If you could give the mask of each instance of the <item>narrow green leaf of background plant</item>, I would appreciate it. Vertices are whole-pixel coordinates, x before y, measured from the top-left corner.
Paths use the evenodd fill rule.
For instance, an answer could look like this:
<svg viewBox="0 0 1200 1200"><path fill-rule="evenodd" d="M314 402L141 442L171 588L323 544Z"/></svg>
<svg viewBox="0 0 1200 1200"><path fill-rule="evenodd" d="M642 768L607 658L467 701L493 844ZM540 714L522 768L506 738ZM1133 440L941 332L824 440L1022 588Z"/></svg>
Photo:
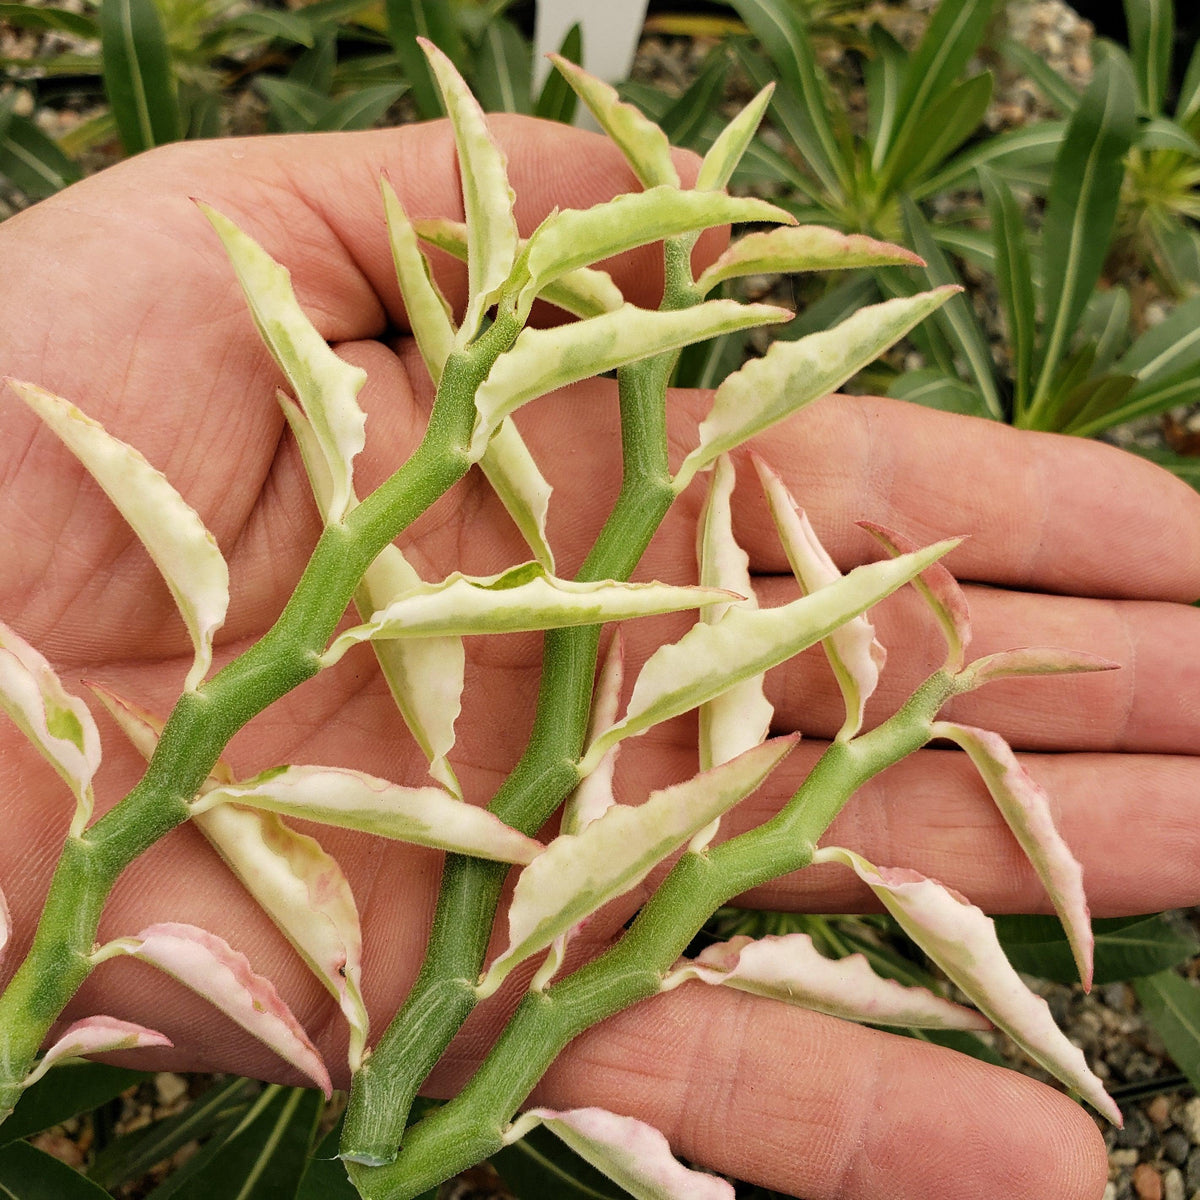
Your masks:
<svg viewBox="0 0 1200 1200"><path fill-rule="evenodd" d="M296 1194L306 1166L322 1107L321 1094L311 1089L268 1087L213 1156L179 1188L170 1193L173 1200L290 1200Z"/></svg>
<svg viewBox="0 0 1200 1200"><path fill-rule="evenodd" d="M176 140L183 134L174 71L161 18L154 0L100 0L100 30L104 85L126 153L133 154Z"/></svg>
<svg viewBox="0 0 1200 1200"><path fill-rule="evenodd" d="M1133 987L1146 1016L1177 1066L1188 1078L1194 1088L1200 1089L1200 988L1172 971L1165 971L1134 980Z"/></svg>
<svg viewBox="0 0 1200 1200"><path fill-rule="evenodd" d="M58 191L81 178L80 168L62 151L56 142L45 134L29 118L13 114L4 125L0 137L0 174L32 200L41 199Z"/></svg>
<svg viewBox="0 0 1200 1200"><path fill-rule="evenodd" d="M0 1127L0 1146L46 1129L101 1106L149 1078L148 1073L95 1063L63 1064L23 1093L11 1115Z"/></svg>
<svg viewBox="0 0 1200 1200"><path fill-rule="evenodd" d="M407 89L405 84L378 84L357 89L330 102L326 110L314 127L314 131L328 132L362 130L373 128Z"/></svg>
<svg viewBox="0 0 1200 1200"><path fill-rule="evenodd" d="M61 1160L22 1141L14 1141L0 1149L0 1195L6 1200L110 1200L109 1194Z"/></svg>
<svg viewBox="0 0 1200 1200"><path fill-rule="evenodd" d="M1025 76L1032 80L1049 103L1064 117L1070 117L1077 108L1082 94L1049 64L1043 56L1016 40L1007 38L1002 40L999 47L1003 56Z"/></svg>
<svg viewBox="0 0 1200 1200"><path fill-rule="evenodd" d="M566 124L573 123L579 99L560 71L552 69L547 75L541 90L534 103L533 113L537 117ZM557 52L559 57L568 62L578 65L582 59L582 27L577 21L567 32Z"/></svg>
<svg viewBox="0 0 1200 1200"><path fill-rule="evenodd" d="M55 7L35 7L23 2L0 3L0 20L15 27L42 32L58 32L67 34L75 38L90 40L99 37L99 29L96 19L86 13L78 13L67 9Z"/></svg>
<svg viewBox="0 0 1200 1200"><path fill-rule="evenodd" d="M658 123L672 145L696 150L702 147L703 131L712 112L719 108L731 62L730 57L722 46L717 46L706 58L696 78L661 118Z"/></svg>
<svg viewBox="0 0 1200 1200"><path fill-rule="evenodd" d="M426 56L421 50L417 38L426 38L437 46L456 64L462 64L465 54L464 45L454 20L453 7L444 0L386 0L387 33L404 74L409 83L421 117L426 120L444 116L446 112L440 90Z"/></svg>
<svg viewBox="0 0 1200 1200"><path fill-rule="evenodd" d="M487 22L476 48L472 81L475 94L484 111L531 114L533 106L530 92L532 68L532 54L530 44L511 20L498 15Z"/></svg>
<svg viewBox="0 0 1200 1200"><path fill-rule="evenodd" d="M1134 84L1127 67L1117 56L1108 56L1100 65L1069 125L1054 166L1043 231L1043 246L1045 311L1037 381L1025 422L1034 429L1050 418L1043 413L1058 367L1070 347L1070 339L1100 275L1108 251L1124 174L1124 158L1133 140L1136 104Z"/></svg>
<svg viewBox="0 0 1200 1200"><path fill-rule="evenodd" d="M1094 921L1094 983L1098 986L1137 978L1183 964L1200 953L1200 945L1195 938L1178 930L1161 915L1102 919ZM998 936L1011 962L1022 972L1065 984L1075 983L1078 977L1072 953L1059 920L1051 916L1029 915L995 917Z"/></svg>
<svg viewBox="0 0 1200 1200"><path fill-rule="evenodd" d="M1175 30L1175 24L1172 0L1125 0L1124 5L1131 55L1137 82L1139 103L1145 113L1153 115L1161 111L1169 80Z"/></svg>
<svg viewBox="0 0 1200 1200"><path fill-rule="evenodd" d="M142 1177L156 1164L165 1160L189 1142L205 1139L220 1125L243 1114L249 1108L252 1085L247 1079L235 1078L214 1084L179 1112L119 1137L100 1150L88 1171L89 1178L104 1188L111 1189L129 1180Z"/></svg>
<svg viewBox="0 0 1200 1200"><path fill-rule="evenodd" d="M866 57L863 67L865 84L867 89L867 140L873 146L872 168L878 171L889 147L897 113L897 104L907 56L903 46L882 25L875 23L868 32L872 53Z"/></svg>

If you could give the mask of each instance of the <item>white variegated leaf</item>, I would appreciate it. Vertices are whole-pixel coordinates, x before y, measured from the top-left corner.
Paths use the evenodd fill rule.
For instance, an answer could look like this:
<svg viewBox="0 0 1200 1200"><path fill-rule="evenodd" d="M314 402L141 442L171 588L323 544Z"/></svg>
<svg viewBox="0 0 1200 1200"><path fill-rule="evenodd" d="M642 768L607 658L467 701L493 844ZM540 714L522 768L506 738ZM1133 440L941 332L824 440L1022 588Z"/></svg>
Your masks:
<svg viewBox="0 0 1200 1200"><path fill-rule="evenodd" d="M747 234L730 245L696 280L697 287L705 295L721 282L746 275L824 271L895 265L924 265L919 257L901 247L860 234L846 234L824 226L800 225Z"/></svg>
<svg viewBox="0 0 1200 1200"><path fill-rule="evenodd" d="M321 1057L291 1011L269 980L253 971L247 959L218 936L197 927L180 923L161 923L150 926L134 937L118 939L99 948L90 958L94 965L119 956L131 956L158 968L209 1001L318 1085L328 1098L332 1095L331 1081Z"/></svg>
<svg viewBox="0 0 1200 1200"><path fill-rule="evenodd" d="M351 628L333 640L322 658L323 665L332 665L352 646L368 640L452 634L463 635L528 631L592 624L694 608L728 599L727 593L658 583L576 582L549 576L539 564L528 563L493 577L470 577L456 573L437 583L406 593L363 625Z"/></svg>
<svg viewBox="0 0 1200 1200"><path fill-rule="evenodd" d="M76 809L71 826L72 835L79 835L90 818L93 806L92 779L101 761L101 749L98 731L90 712L82 701L66 692L49 662L11 628L0 622L0 708L7 712L31 743L62 777L76 798Z"/></svg>
<svg viewBox="0 0 1200 1200"><path fill-rule="evenodd" d="M516 965L543 949L609 901L635 888L658 864L700 830L752 792L795 743L795 736L763 743L732 761L680 784L654 792L639 806L614 805L576 834L561 834L519 875L508 915L509 946L492 964L476 991L481 999L493 994Z"/></svg>
<svg viewBox="0 0 1200 1200"><path fill-rule="evenodd" d="M935 544L904 558L860 566L829 586L779 607L752 611L733 606L718 625L697 624L677 642L659 648L646 662L636 682L625 717L590 743L579 769L585 773L611 745L702 704L738 682L768 670L829 635L834 629L890 594L958 544L957 538Z"/></svg>
<svg viewBox="0 0 1200 1200"><path fill-rule="evenodd" d="M554 390L636 360L727 332L785 320L792 315L786 310L766 305L745 305L729 300L715 300L681 310L646 310L627 303L614 312L547 329L526 328L519 334L511 349L499 357L476 394L477 420L469 453L474 461L480 458L501 421L522 405Z"/></svg>
<svg viewBox="0 0 1200 1200"><path fill-rule="evenodd" d="M228 569L215 541L197 515L162 474L135 449L110 435L104 428L67 401L36 386L9 379L9 385L79 459L137 535L157 567L172 594L193 643L195 656L184 687L194 691L210 667L213 637L224 621L229 597Z"/></svg>
<svg viewBox="0 0 1200 1200"><path fill-rule="evenodd" d="M835 327L794 341L777 340L763 357L752 360L725 380L717 390L709 416L700 424L698 447L686 457L673 484L680 492L697 472L708 467L718 457L837 388L960 290L949 285L910 297L890 300L861 309Z"/></svg>
<svg viewBox="0 0 1200 1200"><path fill-rule="evenodd" d="M743 936L709 946L694 960L682 960L664 980L664 991L694 979L711 985L723 985L848 1020L903 1027L972 1030L990 1030L994 1026L982 1014L947 1000L922 987L910 987L875 974L864 955L854 954L838 959L827 958L816 949L809 934L799 933L755 939Z"/></svg>
<svg viewBox="0 0 1200 1200"><path fill-rule="evenodd" d="M680 182L673 160L670 143L665 133L635 106L621 100L615 89L561 55L551 54L549 58L570 86L583 101L614 144L619 148L641 184L646 188L663 185L679 188Z"/></svg>
<svg viewBox="0 0 1200 1200"><path fill-rule="evenodd" d="M876 638L874 627L865 615L860 615L842 625L823 640L822 645L841 690L847 717L837 737L844 742L855 736L862 726L866 702L876 689L886 657L886 651ZM802 593L811 594L842 579L841 573L819 540L806 515L797 505L778 475L756 456L754 460L781 543Z"/></svg>
<svg viewBox="0 0 1200 1200"><path fill-rule="evenodd" d="M518 234L513 209L515 197L508 181L506 158L491 134L482 110L448 57L429 40L418 38L435 76L454 131L468 232L468 264L469 296L467 310L458 336L461 344L475 337L483 314L493 302L509 274L517 252Z"/></svg>
<svg viewBox="0 0 1200 1200"><path fill-rule="evenodd" d="M130 1049L158 1047L170 1047L174 1044L166 1035L143 1026L108 1016L95 1016L75 1021L44 1053L36 1066L23 1081L23 1087L28 1088L39 1080L57 1063L86 1056Z"/></svg>
<svg viewBox="0 0 1200 1200"><path fill-rule="evenodd" d="M914 587L926 602L941 629L947 645L947 670L956 671L961 667L966 649L971 639L971 625L967 601L962 589L945 565L938 562L914 580ZM874 522L862 520L856 523L876 539L892 556L910 552L915 548L915 543L903 535Z"/></svg>
<svg viewBox="0 0 1200 1200"><path fill-rule="evenodd" d="M615 803L613 788L616 762L620 747L618 743L603 757L592 772L583 777L564 805L560 829L563 834L578 834ZM616 722L624 676L624 640L619 626L615 631L596 684L588 732L588 740Z"/></svg>
<svg viewBox="0 0 1200 1200"><path fill-rule="evenodd" d="M561 275L541 291L538 298L578 317L590 317L619 308L625 302L622 294L606 271L582 267ZM413 227L419 238L465 262L467 255L466 224L447 219L432 218L413 221ZM526 242L522 241L519 249L524 250Z"/></svg>
<svg viewBox="0 0 1200 1200"><path fill-rule="evenodd" d="M383 203L394 265L410 328L434 385L438 383L445 362L454 347L456 334L449 306L433 279L428 263L419 247L415 230L386 175L381 180ZM464 226L464 251L466 243Z"/></svg>
<svg viewBox="0 0 1200 1200"><path fill-rule="evenodd" d="M1004 651L975 660L959 675L959 682L964 691L1004 678L1093 672L1119 669L1120 663L1090 653L1068 649L1051 647L1027 647Z"/></svg>
<svg viewBox="0 0 1200 1200"><path fill-rule="evenodd" d="M932 726L933 735L954 741L969 755L1005 820L1041 880L1063 924L1085 992L1091 989L1094 942L1080 864L1055 826L1048 795L1027 772L1003 738L993 732L941 720Z"/></svg>
<svg viewBox="0 0 1200 1200"><path fill-rule="evenodd" d="M365 445L365 416L356 398L367 377L365 371L341 359L307 317L294 294L289 271L270 257L258 243L219 212L203 204L201 208L219 236L240 283L259 333L290 385L314 432L332 484L325 518L336 523L344 519L352 500L352 461Z"/></svg>
<svg viewBox="0 0 1200 1200"><path fill-rule="evenodd" d="M666 185L635 193L627 193L585 209L562 209L548 216L530 236L520 260L528 277L522 285L519 309L524 313L546 286L569 271L594 264L626 250L680 234L693 233L715 226L743 222L795 223L790 214L760 199L730 197L720 192L683 191Z"/></svg>
<svg viewBox="0 0 1200 1200"><path fill-rule="evenodd" d="M699 191L721 190L725 188L749 146L767 108L775 87L773 82L766 86L726 125L705 154L694 187Z"/></svg>
<svg viewBox="0 0 1200 1200"><path fill-rule="evenodd" d="M505 418L500 422L479 459L479 466L521 533L536 560L550 572L554 571L554 557L548 541L546 526L551 489L511 418Z"/></svg>
<svg viewBox="0 0 1200 1200"><path fill-rule="evenodd" d="M350 769L314 766L288 766L265 772L254 778L206 791L192 803L192 814L204 813L226 802L441 849L506 862L528 863L542 851L542 845L506 825L487 810L469 805L437 787L406 787Z"/></svg>
<svg viewBox="0 0 1200 1200"><path fill-rule="evenodd" d="M504 1138L506 1145L517 1141L538 1124L544 1124L572 1149L636 1200L734 1200L734 1187L726 1180L688 1168L674 1158L664 1135L653 1127L630 1117L618 1115L599 1108L584 1108L571 1110L530 1109L510 1127Z"/></svg>
<svg viewBox="0 0 1200 1200"><path fill-rule="evenodd" d="M999 942L992 920L958 893L912 870L876 867L852 851L831 846L817 851L813 862L838 862L851 868L871 888L908 935L927 953L972 1003L1050 1073L1079 1092L1089 1103L1116 1125L1122 1124L1121 1113L1094 1073L1088 1067L1082 1052L1058 1029L1045 1000L1031 992L1008 961Z"/></svg>
<svg viewBox="0 0 1200 1200"><path fill-rule="evenodd" d="M350 1029L348 1061L352 1072L360 1067L370 1026L361 991L362 938L358 910L348 883L338 863L314 839L289 828L275 815L224 803L194 816L195 823L235 876L269 916L338 1003Z"/></svg>

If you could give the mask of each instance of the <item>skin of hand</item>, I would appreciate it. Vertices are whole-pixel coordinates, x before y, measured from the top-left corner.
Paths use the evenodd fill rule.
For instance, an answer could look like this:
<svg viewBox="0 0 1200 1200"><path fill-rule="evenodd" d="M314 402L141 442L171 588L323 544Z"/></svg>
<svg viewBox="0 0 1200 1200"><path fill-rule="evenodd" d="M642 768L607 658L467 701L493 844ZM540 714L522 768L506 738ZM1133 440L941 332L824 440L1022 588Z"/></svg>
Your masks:
<svg viewBox="0 0 1200 1200"><path fill-rule="evenodd" d="M382 481L417 443L432 394L409 341L388 252L377 183L385 169L412 216L462 216L452 142L442 124L378 132L179 144L118 165L0 226L0 372L56 390L140 449L198 510L230 562L234 596L217 657L225 662L270 626L320 531L299 458L273 395L281 379L259 341L217 240L188 197L198 196L235 219L290 268L302 304L341 355L367 368L368 445L355 467L360 494ZM876 555L854 519L879 520L919 540L970 534L949 560L972 602L976 655L1015 645L1061 644L1108 656L1124 669L1100 675L1002 683L954 702L950 715L1006 735L1053 797L1062 831L1082 862L1094 915L1109 916L1194 904L1199 900L1200 674L1200 498L1172 477L1116 449L869 398L829 398L754 443L803 503L843 569ZM682 1156L807 1200L1099 1200L1107 1166L1094 1118L1060 1094L1026 1078L941 1049L740 994L691 985L634 1008L581 1036L548 1072L533 1099L559 1108L595 1104L657 1124ZM72 689L94 679L165 716L189 662L187 637L153 565L101 493L50 433L10 395L0 398L0 615L51 659ZM828 837L882 864L913 867L953 885L990 912L1047 911L1047 900L962 753L931 748L888 771L849 804ZM346 1038L334 1005L192 827L180 827L132 865L116 885L100 936L130 935L155 920L188 921L220 933L272 978L336 1070ZM425 782L423 767L364 648L271 708L232 741L227 758L241 775L284 761L350 765L409 784ZM320 836L350 877L364 919L366 995L380 1031L416 974L437 888L438 854L327 829ZM600 380L528 406L519 422L555 490L550 530L564 574L575 568L617 490L619 455L613 387ZM228 1070L286 1078L280 1063L215 1011L145 965L123 960L97 969L66 1015L106 1012L163 1029L177 1046L133 1061L162 1069ZM63 785L7 721L0 725L0 879L14 913L8 971L24 953L70 814ZM485 802L517 755L535 700L539 639L518 636L469 642L466 699L454 760L469 798ZM524 234L554 205L581 207L636 185L612 148L588 133L499 117ZM427 579L456 568L485 573L526 557L510 521L473 473L401 539ZM802 729L806 738L768 785L726 819L731 833L761 821L793 788L841 722L837 692L819 655L808 654L769 677L780 731ZM943 656L938 633L916 598L901 593L875 611L890 662L868 718L885 716ZM740 458L735 522L767 604L795 594L747 458ZM621 765L629 799L694 771L694 727L680 720L627 745ZM874 907L849 873L822 867L758 890L754 903L829 913ZM653 541L642 575L687 579L703 485L692 486ZM495 1033L511 992L474 1015L429 1084L435 1094L452 1094ZM138 779L141 763L103 713L98 808L110 806ZM612 268L631 299L653 305L662 278L649 251L627 255ZM677 392L671 399L675 452L691 446L707 397ZM626 626L634 664L680 623L660 619ZM439 259L438 272L453 300L463 300L464 272Z"/></svg>

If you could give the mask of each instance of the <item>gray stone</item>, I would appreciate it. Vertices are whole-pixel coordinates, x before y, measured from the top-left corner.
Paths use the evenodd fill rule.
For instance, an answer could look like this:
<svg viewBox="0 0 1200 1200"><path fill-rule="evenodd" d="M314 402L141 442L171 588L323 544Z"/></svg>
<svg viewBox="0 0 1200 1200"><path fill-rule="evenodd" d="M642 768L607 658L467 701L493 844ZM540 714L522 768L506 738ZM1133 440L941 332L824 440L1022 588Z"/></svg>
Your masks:
<svg viewBox="0 0 1200 1200"><path fill-rule="evenodd" d="M1187 1136L1179 1130L1172 1129L1162 1136L1162 1149L1165 1158L1176 1166L1182 1167L1187 1161L1191 1147Z"/></svg>
<svg viewBox="0 0 1200 1200"><path fill-rule="evenodd" d="M1189 1154L1186 1163L1186 1183L1189 1194L1200 1189L1200 1148L1192 1150Z"/></svg>
<svg viewBox="0 0 1200 1200"><path fill-rule="evenodd" d="M1148 1145L1154 1133L1151 1123L1140 1109L1134 1108L1127 1113L1125 1127L1116 1133L1115 1145L1122 1148L1134 1148L1139 1149Z"/></svg>

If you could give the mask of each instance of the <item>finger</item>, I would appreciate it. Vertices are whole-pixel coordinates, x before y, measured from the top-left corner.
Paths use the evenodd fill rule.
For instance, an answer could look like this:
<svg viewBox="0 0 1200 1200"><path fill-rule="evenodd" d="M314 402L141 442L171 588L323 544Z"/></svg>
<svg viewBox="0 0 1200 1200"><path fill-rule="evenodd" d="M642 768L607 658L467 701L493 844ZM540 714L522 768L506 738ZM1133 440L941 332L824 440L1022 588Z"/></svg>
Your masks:
<svg viewBox="0 0 1200 1200"><path fill-rule="evenodd" d="M945 560L960 579L1069 594L1193 601L1200 593L1200 497L1177 478L1143 459L1095 441L1017 430L992 422L880 398L829 397L751 444L780 473L799 504L810 512L819 534L843 568L878 557L871 540L853 526L866 518L896 528L921 543L959 534L969 539ZM740 457L734 529L759 573L789 571L751 466ZM680 447L694 444L686 423L705 412L705 403L683 397L677 405Z"/></svg>
<svg viewBox="0 0 1200 1200"><path fill-rule="evenodd" d="M1084 884L1093 916L1114 917L1194 905L1200 901L1200 835L1194 818L1195 796L1200 785L1200 759L1159 755L1019 755L1023 765L1048 794L1057 827L1083 868ZM988 912L1050 912L1047 894L965 753L951 750L921 750L870 781L855 794L820 842L848 846L878 865L912 868L952 886ZM793 874L750 892L740 901L752 907L831 912L878 911L879 905L851 871L823 865ZM770 818L801 784L824 747L803 741L760 790L722 820L722 838L753 828Z"/></svg>
<svg viewBox="0 0 1200 1200"><path fill-rule="evenodd" d="M557 1060L534 1093L533 1102L561 1108L592 1104L648 1121L666 1134L676 1152L697 1163L808 1200L1092 1200L1103 1190L1107 1167L1102 1140L1090 1116L1065 1097L1027 1078L926 1043L903 1039L754 997L689 985L616 1016L578 1038Z"/></svg>

